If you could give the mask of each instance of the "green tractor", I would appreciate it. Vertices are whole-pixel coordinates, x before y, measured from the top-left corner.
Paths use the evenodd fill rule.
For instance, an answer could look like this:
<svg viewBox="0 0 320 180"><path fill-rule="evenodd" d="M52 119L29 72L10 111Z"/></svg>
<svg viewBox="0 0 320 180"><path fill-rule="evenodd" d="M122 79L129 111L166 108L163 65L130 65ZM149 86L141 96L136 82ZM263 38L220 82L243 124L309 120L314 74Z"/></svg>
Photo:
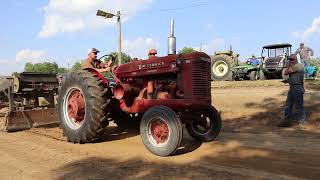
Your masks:
<svg viewBox="0 0 320 180"><path fill-rule="evenodd" d="M213 56L211 56L211 75L212 79L217 81L228 80L232 80L232 70L231 72L232 67L236 65L236 62L238 62L239 56L240 55L233 52L231 47L230 46L230 50L226 51L215 52Z"/></svg>
<svg viewBox="0 0 320 180"><path fill-rule="evenodd" d="M244 64L239 64L239 62L237 61L235 66L231 69L232 79L233 80L258 80L259 78L259 67L261 62L260 62L259 58L257 58L254 56L251 57L250 56Z"/></svg>

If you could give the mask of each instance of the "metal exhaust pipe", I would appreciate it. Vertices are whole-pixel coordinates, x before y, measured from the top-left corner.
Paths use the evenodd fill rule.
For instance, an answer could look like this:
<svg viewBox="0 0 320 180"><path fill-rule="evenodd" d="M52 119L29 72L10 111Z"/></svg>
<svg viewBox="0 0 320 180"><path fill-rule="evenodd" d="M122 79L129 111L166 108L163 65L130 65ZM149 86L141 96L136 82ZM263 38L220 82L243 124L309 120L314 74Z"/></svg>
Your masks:
<svg viewBox="0 0 320 180"><path fill-rule="evenodd" d="M174 20L172 19L170 23L170 34L168 38L168 55L176 54L176 37L174 37Z"/></svg>

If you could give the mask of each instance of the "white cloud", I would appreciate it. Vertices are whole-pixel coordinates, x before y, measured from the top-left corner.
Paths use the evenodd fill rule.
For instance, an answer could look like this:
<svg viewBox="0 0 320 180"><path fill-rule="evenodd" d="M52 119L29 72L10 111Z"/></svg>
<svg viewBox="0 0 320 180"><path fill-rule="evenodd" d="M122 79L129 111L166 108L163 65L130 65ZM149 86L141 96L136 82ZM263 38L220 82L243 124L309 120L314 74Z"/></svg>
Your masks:
<svg viewBox="0 0 320 180"><path fill-rule="evenodd" d="M126 20L131 17L139 11L148 8L152 2L152 0L86 0L49 0L49 2L43 9L45 13L44 23L41 30L38 34L39 37L44 38L48 38L56 35L60 33L69 33L87 29L98 29L104 27L109 26L115 23L115 18L108 20L103 19L96 16L96 11L99 9L114 13L119 10L125 15L122 18L122 22Z"/></svg>
<svg viewBox="0 0 320 180"><path fill-rule="evenodd" d="M144 59L147 58L147 53L149 49L156 48L156 50L159 46L159 42L154 39L149 37L145 38L140 37L134 40L124 40L123 43L123 50L124 52L129 54L130 56L134 58L135 57Z"/></svg>
<svg viewBox="0 0 320 180"><path fill-rule="evenodd" d="M22 49L22 50L17 53L16 56L16 61L19 62L30 62L34 63L44 61L47 56L47 53L45 51L39 50Z"/></svg>
<svg viewBox="0 0 320 180"><path fill-rule="evenodd" d="M226 45L226 41L222 38L218 38L214 39L208 42L209 43L202 44L201 50L202 52L206 52L208 54L213 54L214 52L215 51L224 50ZM196 47L193 49L197 50L200 50L200 47Z"/></svg>
<svg viewBox="0 0 320 180"><path fill-rule="evenodd" d="M301 38L302 40L306 40L318 33L319 35L320 33L320 16L318 17L316 17L313 21L310 27L309 27L305 30L302 32L297 32L299 31L293 32L292 31L292 36L296 38Z"/></svg>
<svg viewBox="0 0 320 180"><path fill-rule="evenodd" d="M47 60L47 56L48 57L46 52L42 50L33 50L26 48L27 49L23 49L16 53L16 57L11 60L7 59L1 59L0 62L0 75L10 75L14 72L22 72L24 68L25 63L29 62L34 63L39 63L44 61Z"/></svg>

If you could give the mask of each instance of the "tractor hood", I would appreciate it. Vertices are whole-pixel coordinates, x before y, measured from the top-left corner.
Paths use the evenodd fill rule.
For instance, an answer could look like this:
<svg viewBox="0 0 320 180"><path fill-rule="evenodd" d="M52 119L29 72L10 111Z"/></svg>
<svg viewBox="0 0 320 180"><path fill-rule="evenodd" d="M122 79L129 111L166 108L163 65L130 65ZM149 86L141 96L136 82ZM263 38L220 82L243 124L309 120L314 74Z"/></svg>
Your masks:
<svg viewBox="0 0 320 180"><path fill-rule="evenodd" d="M117 78L126 78L144 76L149 75L153 75L165 73L175 72L179 70L179 64L184 63L190 63L191 61L195 61L202 60L210 62L210 57L206 54L202 52L192 52L194 53L184 54L170 55L162 57L155 57L151 59L150 58L145 60L134 60L128 63L120 65L115 71L115 74Z"/></svg>

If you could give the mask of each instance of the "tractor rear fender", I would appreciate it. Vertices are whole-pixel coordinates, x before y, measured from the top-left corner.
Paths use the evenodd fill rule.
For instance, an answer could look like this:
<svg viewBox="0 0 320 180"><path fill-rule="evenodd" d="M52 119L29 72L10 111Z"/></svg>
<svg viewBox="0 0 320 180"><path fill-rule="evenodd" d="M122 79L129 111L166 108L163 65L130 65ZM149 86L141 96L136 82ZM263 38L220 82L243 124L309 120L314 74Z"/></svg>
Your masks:
<svg viewBox="0 0 320 180"><path fill-rule="evenodd" d="M97 76L98 78L98 79L102 80L102 81L105 85L109 86L109 80L107 79L100 73L94 69L92 68L87 68L83 70L88 71L93 74Z"/></svg>

